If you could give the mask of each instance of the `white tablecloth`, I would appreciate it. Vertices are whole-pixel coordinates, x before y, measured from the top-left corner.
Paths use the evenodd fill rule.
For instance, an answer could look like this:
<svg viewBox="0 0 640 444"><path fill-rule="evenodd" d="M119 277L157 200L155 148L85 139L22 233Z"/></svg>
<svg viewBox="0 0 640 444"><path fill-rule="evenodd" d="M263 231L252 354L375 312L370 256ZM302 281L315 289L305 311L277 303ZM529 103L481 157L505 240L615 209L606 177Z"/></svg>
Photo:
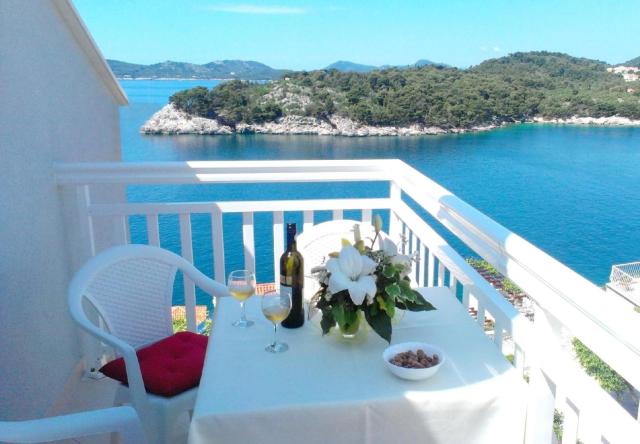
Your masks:
<svg viewBox="0 0 640 444"><path fill-rule="evenodd" d="M242 330L229 325L239 316L239 303L229 298L219 302L189 434L189 444L236 443L318 444L401 443L456 443L519 444L523 442L525 414L525 383L467 314L447 288L429 288L421 291L439 310L425 313L408 313L399 325L394 326L392 342L421 341L437 345L444 350L448 361L433 378L423 381L406 381L397 378L388 371L380 357L387 343L371 331L364 342L349 344L330 336L322 337L318 326L307 323L299 330L278 329L279 339L289 344L289 351L279 354L266 353L263 348L272 338L272 324L261 316L259 297L251 298L247 304L248 317L257 322L252 328Z"/></svg>

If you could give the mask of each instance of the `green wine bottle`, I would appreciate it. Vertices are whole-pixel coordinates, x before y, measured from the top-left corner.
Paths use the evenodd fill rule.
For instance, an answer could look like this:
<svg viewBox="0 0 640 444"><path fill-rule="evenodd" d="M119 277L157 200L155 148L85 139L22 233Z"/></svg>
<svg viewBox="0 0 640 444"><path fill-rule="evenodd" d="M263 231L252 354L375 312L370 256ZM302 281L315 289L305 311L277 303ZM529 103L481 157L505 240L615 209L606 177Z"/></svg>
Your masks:
<svg viewBox="0 0 640 444"><path fill-rule="evenodd" d="M280 290L281 294L287 293L291 295L292 305L291 310L287 318L283 321L281 325L286 328L296 328L301 327L304 323L303 289L304 279L304 275L303 256L297 251L296 240L296 223L287 223L287 248L280 258Z"/></svg>

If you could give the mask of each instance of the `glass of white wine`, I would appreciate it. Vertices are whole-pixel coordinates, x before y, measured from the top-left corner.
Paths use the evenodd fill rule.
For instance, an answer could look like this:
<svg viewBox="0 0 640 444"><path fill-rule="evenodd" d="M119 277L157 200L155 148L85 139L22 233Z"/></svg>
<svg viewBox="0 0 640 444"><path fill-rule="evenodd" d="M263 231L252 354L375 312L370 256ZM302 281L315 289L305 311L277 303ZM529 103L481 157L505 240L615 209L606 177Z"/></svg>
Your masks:
<svg viewBox="0 0 640 444"><path fill-rule="evenodd" d="M254 273L247 270L237 270L230 273L228 280L228 288L231 295L240 302L241 312L241 316L239 320L235 321L232 325L236 327L245 328L252 326L254 322L246 318L245 303L256 291L256 279Z"/></svg>
<svg viewBox="0 0 640 444"><path fill-rule="evenodd" d="M283 321L289 314L291 310L292 302L290 293L278 293L272 292L262 296L262 311L265 317L273 323L274 329L273 342L266 346L265 350L272 353L281 353L289 349L288 344L277 341L277 325Z"/></svg>

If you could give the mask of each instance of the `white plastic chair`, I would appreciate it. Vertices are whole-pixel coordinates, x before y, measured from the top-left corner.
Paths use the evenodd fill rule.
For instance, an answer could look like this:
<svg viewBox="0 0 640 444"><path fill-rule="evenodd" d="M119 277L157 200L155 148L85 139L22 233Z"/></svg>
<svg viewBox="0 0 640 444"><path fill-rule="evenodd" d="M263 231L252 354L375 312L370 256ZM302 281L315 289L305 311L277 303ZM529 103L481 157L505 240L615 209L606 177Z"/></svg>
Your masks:
<svg viewBox="0 0 640 444"><path fill-rule="evenodd" d="M142 444L147 442L139 419L134 408L127 406L121 406L54 417L33 420L9 422L0 421L0 442L15 443L39 443L91 436L100 434L115 433L119 434L124 444Z"/></svg>
<svg viewBox="0 0 640 444"><path fill-rule="evenodd" d="M311 274L311 269L322 264L327 260L330 253L340 251L342 244L342 240L346 239L353 243L354 241L354 226L359 224L360 228L361 237L368 246L375 235L374 227L370 224L352 220L333 220L314 225L305 230L298 236L296 241L298 250L302 255L304 259L304 275L305 275L303 295L305 302L309 302L310 300L320 287L318 283Z"/></svg>
<svg viewBox="0 0 640 444"><path fill-rule="evenodd" d="M227 288L204 275L185 259L164 249L143 245L129 245L110 248L90 259L76 274L69 286L68 299L71 315L81 328L113 348L118 355L124 358L129 386L120 384L116 396L115 405L131 403L136 409L142 421L149 443L170 443L175 418L184 412L192 412L198 387L169 398L148 394L145 389L136 353L136 349L172 335L171 304L174 278L178 269L199 287L213 297L228 296ZM105 323L106 330L98 327L89 319L83 307L83 301L88 301L93 305Z"/></svg>

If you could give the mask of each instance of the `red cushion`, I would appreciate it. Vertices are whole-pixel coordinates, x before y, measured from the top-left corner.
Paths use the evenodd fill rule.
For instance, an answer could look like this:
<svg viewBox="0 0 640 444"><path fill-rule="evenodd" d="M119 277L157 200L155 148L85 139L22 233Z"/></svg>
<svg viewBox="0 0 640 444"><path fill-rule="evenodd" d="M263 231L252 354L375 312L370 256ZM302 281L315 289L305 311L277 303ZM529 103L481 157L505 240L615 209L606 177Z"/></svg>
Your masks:
<svg viewBox="0 0 640 444"><path fill-rule="evenodd" d="M167 397L176 395L197 386L200 380L204 363L208 337L203 335L187 332L180 332L146 347L140 349L136 352L138 359L145 388L147 392ZM118 358L104 365L100 370L104 375L126 384L128 382L123 358Z"/></svg>

